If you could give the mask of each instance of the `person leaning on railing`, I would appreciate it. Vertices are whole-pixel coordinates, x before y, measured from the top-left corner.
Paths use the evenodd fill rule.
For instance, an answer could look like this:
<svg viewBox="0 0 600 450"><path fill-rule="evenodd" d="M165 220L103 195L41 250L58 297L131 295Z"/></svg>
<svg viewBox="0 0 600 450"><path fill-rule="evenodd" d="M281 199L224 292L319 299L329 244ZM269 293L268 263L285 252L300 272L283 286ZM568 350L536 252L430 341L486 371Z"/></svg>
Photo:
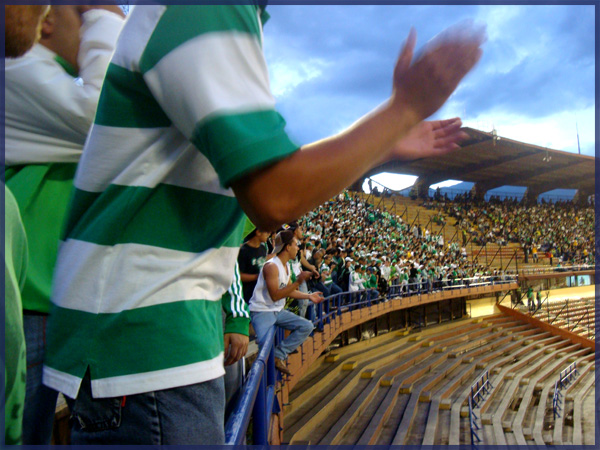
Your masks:
<svg viewBox="0 0 600 450"><path fill-rule="evenodd" d="M283 373L290 375L290 371L287 369L285 361L290 353L296 350L314 329L313 323L306 319L284 309L286 298L303 299L309 300L316 304L321 302L324 298L321 292L310 293L304 293L298 290L299 286L314 274L308 271L303 271L297 275L295 281L291 283L291 272L287 263L296 257L298 250L298 243L293 231L285 230L278 233L275 240L275 256L264 265L259 275L256 286L249 305L252 324L257 336L258 345L263 347L268 331L275 325L293 332L275 348L275 366Z"/></svg>

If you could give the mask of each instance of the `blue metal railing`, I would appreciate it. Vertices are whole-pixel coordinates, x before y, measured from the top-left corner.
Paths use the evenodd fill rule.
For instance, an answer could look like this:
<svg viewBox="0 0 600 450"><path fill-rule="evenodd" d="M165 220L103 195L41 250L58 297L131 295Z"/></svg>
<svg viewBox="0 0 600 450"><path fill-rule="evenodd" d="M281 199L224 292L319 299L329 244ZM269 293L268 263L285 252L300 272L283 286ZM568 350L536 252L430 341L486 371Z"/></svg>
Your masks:
<svg viewBox="0 0 600 450"><path fill-rule="evenodd" d="M479 406L478 402L485 399L485 396L490 393L493 386L489 379L489 372L487 369L478 379L476 382L471 385L471 389L470 396L476 408Z"/></svg>
<svg viewBox="0 0 600 450"><path fill-rule="evenodd" d="M557 381L555 382L553 400L552 402L553 406L553 416L555 421L557 417L561 417L559 412L562 408L560 404L562 400L562 395L560 391L559 382Z"/></svg>
<svg viewBox="0 0 600 450"><path fill-rule="evenodd" d="M471 444L474 448L478 442L482 442L477 433L480 428L477 422L478 418L474 411L475 408L479 408L479 401L484 400L486 395L490 393L493 386L489 379L489 372L487 369L477 380L476 382L471 385L470 394L468 397L469 411L469 419L471 438Z"/></svg>
<svg viewBox="0 0 600 450"><path fill-rule="evenodd" d="M236 405L226 424L226 445L244 445L246 433L251 417L253 421L253 445L268 445L268 429L272 412L278 412L279 406L275 396L276 383L280 376L274 365L274 349L283 338L283 330L273 327L266 336L265 341L247 377ZM307 315L315 326L316 330L321 330L335 318L345 312L372 306L378 302L400 297L418 296L442 289L453 286L450 281L433 283L422 282L390 285L386 294L377 296L374 289L367 289L351 292L344 292L332 295L316 305L310 304L307 311ZM502 284L516 281L516 276L506 279L491 276L484 277L460 279L460 287L467 287Z"/></svg>
<svg viewBox="0 0 600 450"><path fill-rule="evenodd" d="M471 439L471 444L475 449L477 443L482 442L478 435L477 432L480 428L477 422L478 418L474 411L473 404L473 400L471 396L468 397L469 413L469 419Z"/></svg>
<svg viewBox="0 0 600 450"><path fill-rule="evenodd" d="M562 371L561 372L559 376L559 383L561 388L563 388L568 384L570 383L571 379L575 377L578 373L577 369L576 362L572 362L567 368Z"/></svg>
<svg viewBox="0 0 600 450"><path fill-rule="evenodd" d="M255 445L268 445L268 433L269 421L275 401L275 387L277 380L277 373L274 363L274 350L280 339L282 330L274 327L266 334L265 343L259 351L258 356L253 364L247 377L247 382L243 388L237 404L230 416L225 427L225 439L227 445L244 445L247 431L251 416L253 420L253 440Z"/></svg>
<svg viewBox="0 0 600 450"><path fill-rule="evenodd" d="M570 382L572 378L578 375L579 372L577 370L576 362L572 362L567 368L560 372L559 378L555 383L553 399L553 413L554 419L560 416L559 410L562 409L560 405L562 398L561 389L565 388Z"/></svg>

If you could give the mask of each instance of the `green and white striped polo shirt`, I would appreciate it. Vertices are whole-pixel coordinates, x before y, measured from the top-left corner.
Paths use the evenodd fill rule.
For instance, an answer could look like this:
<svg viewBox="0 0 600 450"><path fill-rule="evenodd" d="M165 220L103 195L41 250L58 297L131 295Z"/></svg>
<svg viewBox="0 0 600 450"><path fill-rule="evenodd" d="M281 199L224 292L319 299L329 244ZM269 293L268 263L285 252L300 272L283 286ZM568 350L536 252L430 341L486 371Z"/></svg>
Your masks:
<svg viewBox="0 0 600 450"><path fill-rule="evenodd" d="M170 388L215 379L223 374L223 332L220 300L232 283L245 217L229 186L237 178L297 150L284 131L285 122L275 110L262 49L261 9L249 5L243 6L134 6L122 31L103 86L96 117L76 173L74 193L55 272L51 316L47 336L47 356L43 383L74 398L89 367L94 397L113 397Z"/></svg>

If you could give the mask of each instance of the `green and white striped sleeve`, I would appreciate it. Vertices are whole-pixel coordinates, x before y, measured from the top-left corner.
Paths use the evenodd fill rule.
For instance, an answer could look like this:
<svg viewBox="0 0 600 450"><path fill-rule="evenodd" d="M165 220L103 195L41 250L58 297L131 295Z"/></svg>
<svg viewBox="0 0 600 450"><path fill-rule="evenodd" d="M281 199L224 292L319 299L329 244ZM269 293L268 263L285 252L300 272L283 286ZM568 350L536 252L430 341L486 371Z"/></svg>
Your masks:
<svg viewBox="0 0 600 450"><path fill-rule="evenodd" d="M262 32L259 9L252 5L230 6L169 6L158 22L140 58L139 69L147 86L162 109L179 131L199 149L218 173L220 182L226 188L231 182L249 172L288 155L299 147L291 142L284 130L285 122L275 109L275 101L270 91L267 67L262 50Z"/></svg>
<svg viewBox="0 0 600 450"><path fill-rule="evenodd" d="M244 301L240 273L237 261L235 264L234 278L232 284L226 293L222 296L222 307L226 314L226 319L224 333L236 333L249 336L249 327L250 317L248 308L248 304Z"/></svg>

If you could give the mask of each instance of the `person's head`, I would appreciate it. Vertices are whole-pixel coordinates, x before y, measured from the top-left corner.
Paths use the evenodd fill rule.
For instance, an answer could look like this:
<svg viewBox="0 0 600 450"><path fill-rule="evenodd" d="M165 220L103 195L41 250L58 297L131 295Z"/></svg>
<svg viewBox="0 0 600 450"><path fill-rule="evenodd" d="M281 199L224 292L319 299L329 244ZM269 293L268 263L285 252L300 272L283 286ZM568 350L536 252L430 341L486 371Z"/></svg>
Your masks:
<svg viewBox="0 0 600 450"><path fill-rule="evenodd" d="M288 230L292 231L297 239L301 239L303 236L303 232L302 228L298 222L297 221L293 221L283 225L280 229L279 231L283 231Z"/></svg>
<svg viewBox="0 0 600 450"><path fill-rule="evenodd" d="M53 5L48 15L42 23L41 36L40 43L64 59L78 71L78 55L80 44L80 30L82 23L82 18L77 6L67 5Z"/></svg>
<svg viewBox="0 0 600 450"><path fill-rule="evenodd" d="M313 259L318 262L320 262L323 260L324 250L320 249L313 253Z"/></svg>
<svg viewBox="0 0 600 450"><path fill-rule="evenodd" d="M278 256L284 253L286 253L289 258L292 259L296 257L298 250L298 246L296 237L294 236L294 232L290 230L285 230L280 232L276 235L275 242L275 246L274 251Z"/></svg>
<svg viewBox="0 0 600 450"><path fill-rule="evenodd" d="M261 243L266 243L269 238L271 233L269 231L265 231L257 229L255 229L252 237L257 240Z"/></svg>
<svg viewBox="0 0 600 450"><path fill-rule="evenodd" d="M39 39L41 34L41 24L50 7L49 5L5 5L5 57L10 58L14 58L19 57L26 53Z"/></svg>

